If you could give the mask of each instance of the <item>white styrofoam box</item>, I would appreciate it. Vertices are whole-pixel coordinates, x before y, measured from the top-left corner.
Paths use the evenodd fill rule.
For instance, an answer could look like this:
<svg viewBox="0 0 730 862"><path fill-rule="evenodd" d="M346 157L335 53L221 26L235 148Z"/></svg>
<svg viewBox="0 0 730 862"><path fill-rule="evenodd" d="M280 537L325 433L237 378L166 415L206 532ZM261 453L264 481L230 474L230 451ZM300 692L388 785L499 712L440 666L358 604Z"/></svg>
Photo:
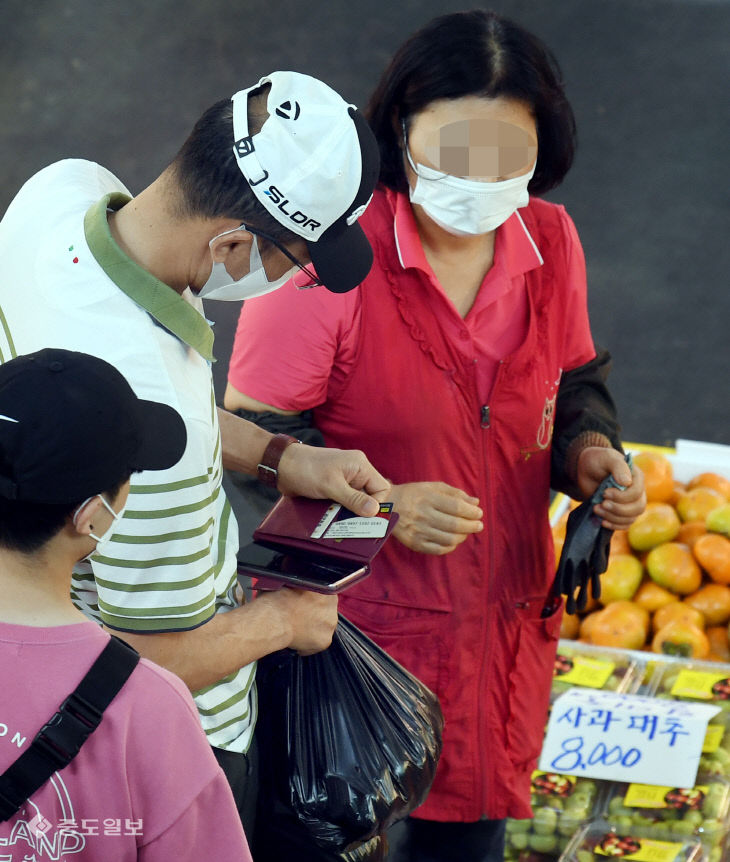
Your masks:
<svg viewBox="0 0 730 862"><path fill-rule="evenodd" d="M672 464L675 478L679 482L687 482L697 475L704 472L715 472L730 480L730 445L680 439L677 442L675 452L667 455Z"/></svg>

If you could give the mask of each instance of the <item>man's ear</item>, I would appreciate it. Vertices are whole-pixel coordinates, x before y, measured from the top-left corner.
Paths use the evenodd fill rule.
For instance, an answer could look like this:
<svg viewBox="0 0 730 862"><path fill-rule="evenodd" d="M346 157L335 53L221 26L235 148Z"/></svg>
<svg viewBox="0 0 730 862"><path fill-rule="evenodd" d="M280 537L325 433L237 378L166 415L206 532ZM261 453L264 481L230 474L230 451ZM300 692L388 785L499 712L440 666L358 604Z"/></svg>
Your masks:
<svg viewBox="0 0 730 862"><path fill-rule="evenodd" d="M226 260L230 254L235 254L237 258L243 251L247 260L250 253L250 247L253 240L253 235L244 229L238 229L221 235L216 237L210 242L210 246L212 258L215 262L221 262L225 264Z"/></svg>
<svg viewBox="0 0 730 862"><path fill-rule="evenodd" d="M100 512L103 507L100 497L95 495L82 503L73 514L72 521L73 526L79 535L88 535L94 531L94 519Z"/></svg>

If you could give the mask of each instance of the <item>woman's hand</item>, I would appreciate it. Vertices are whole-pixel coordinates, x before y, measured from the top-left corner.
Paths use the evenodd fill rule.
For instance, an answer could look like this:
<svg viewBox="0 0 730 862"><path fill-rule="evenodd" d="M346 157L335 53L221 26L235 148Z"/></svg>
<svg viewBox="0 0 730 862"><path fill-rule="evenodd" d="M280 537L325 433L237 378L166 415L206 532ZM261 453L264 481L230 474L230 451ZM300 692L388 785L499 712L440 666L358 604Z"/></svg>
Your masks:
<svg viewBox="0 0 730 862"><path fill-rule="evenodd" d="M577 483L586 500L590 497L604 478L610 473L618 484L625 486L625 491L612 487L606 489L603 501L594 507L594 511L602 520L602 525L612 530L627 529L646 507L643 472L633 464L630 469L622 454L613 448L587 447L579 454L577 465Z"/></svg>
<svg viewBox="0 0 730 862"><path fill-rule="evenodd" d="M386 494L374 494L382 502L391 500L400 518L392 534L407 547L417 552L441 555L451 552L471 534L479 532L483 529L483 513L478 504L478 499L459 489L441 482L416 482L392 486Z"/></svg>

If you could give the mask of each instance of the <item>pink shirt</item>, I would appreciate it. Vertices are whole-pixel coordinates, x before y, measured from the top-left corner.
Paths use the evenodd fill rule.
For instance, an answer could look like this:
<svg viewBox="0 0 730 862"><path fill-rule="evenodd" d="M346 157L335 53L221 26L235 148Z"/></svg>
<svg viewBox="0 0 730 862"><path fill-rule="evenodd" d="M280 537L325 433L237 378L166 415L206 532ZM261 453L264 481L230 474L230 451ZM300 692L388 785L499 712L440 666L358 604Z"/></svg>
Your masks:
<svg viewBox="0 0 730 862"><path fill-rule="evenodd" d="M0 859L16 862L51 860L63 862L134 862L163 862L208 859L229 862L250 862L251 858L231 791L206 739L189 692L178 678L143 658L132 675L105 712L101 723L71 763L53 776L9 821L0 823ZM46 628L0 624L0 773L25 751L36 734L78 684L108 641L108 636L93 622Z"/></svg>
<svg viewBox="0 0 730 862"><path fill-rule="evenodd" d="M278 291L244 302L227 378L236 389L262 402L284 410L303 411L323 403L341 387L355 361L361 316L360 287L345 294L333 294L322 287L300 291L290 282ZM463 319L443 291L426 258L407 195L385 192L394 213L393 231L402 268L417 268L426 275L442 308L442 320L454 345L477 364L479 396L487 404L501 359L511 354L526 338L528 312L525 273L543 264L540 253L517 211L496 231L494 264L486 274L472 308ZM581 246L572 221L566 218L569 283L576 303L585 303L585 265ZM573 358L566 371L590 360L595 354L590 331L577 328L572 331L566 355Z"/></svg>

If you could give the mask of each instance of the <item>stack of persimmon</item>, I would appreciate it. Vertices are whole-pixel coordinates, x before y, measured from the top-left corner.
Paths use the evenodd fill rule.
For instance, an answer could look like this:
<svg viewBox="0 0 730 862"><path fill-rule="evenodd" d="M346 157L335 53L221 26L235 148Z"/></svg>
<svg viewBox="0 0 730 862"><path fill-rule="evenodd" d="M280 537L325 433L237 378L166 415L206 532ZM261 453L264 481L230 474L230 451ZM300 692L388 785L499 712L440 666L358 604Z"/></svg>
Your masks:
<svg viewBox="0 0 730 862"><path fill-rule="evenodd" d="M612 540L607 571L601 577L601 596L598 601L592 600L580 615L564 614L561 636L593 644L730 662L730 480L715 472L702 472L685 484L675 481L671 461L660 452L645 451L637 454L633 459L644 473L648 504L646 510L627 531L615 531ZM558 559L565 534L566 512L552 530Z"/></svg>

